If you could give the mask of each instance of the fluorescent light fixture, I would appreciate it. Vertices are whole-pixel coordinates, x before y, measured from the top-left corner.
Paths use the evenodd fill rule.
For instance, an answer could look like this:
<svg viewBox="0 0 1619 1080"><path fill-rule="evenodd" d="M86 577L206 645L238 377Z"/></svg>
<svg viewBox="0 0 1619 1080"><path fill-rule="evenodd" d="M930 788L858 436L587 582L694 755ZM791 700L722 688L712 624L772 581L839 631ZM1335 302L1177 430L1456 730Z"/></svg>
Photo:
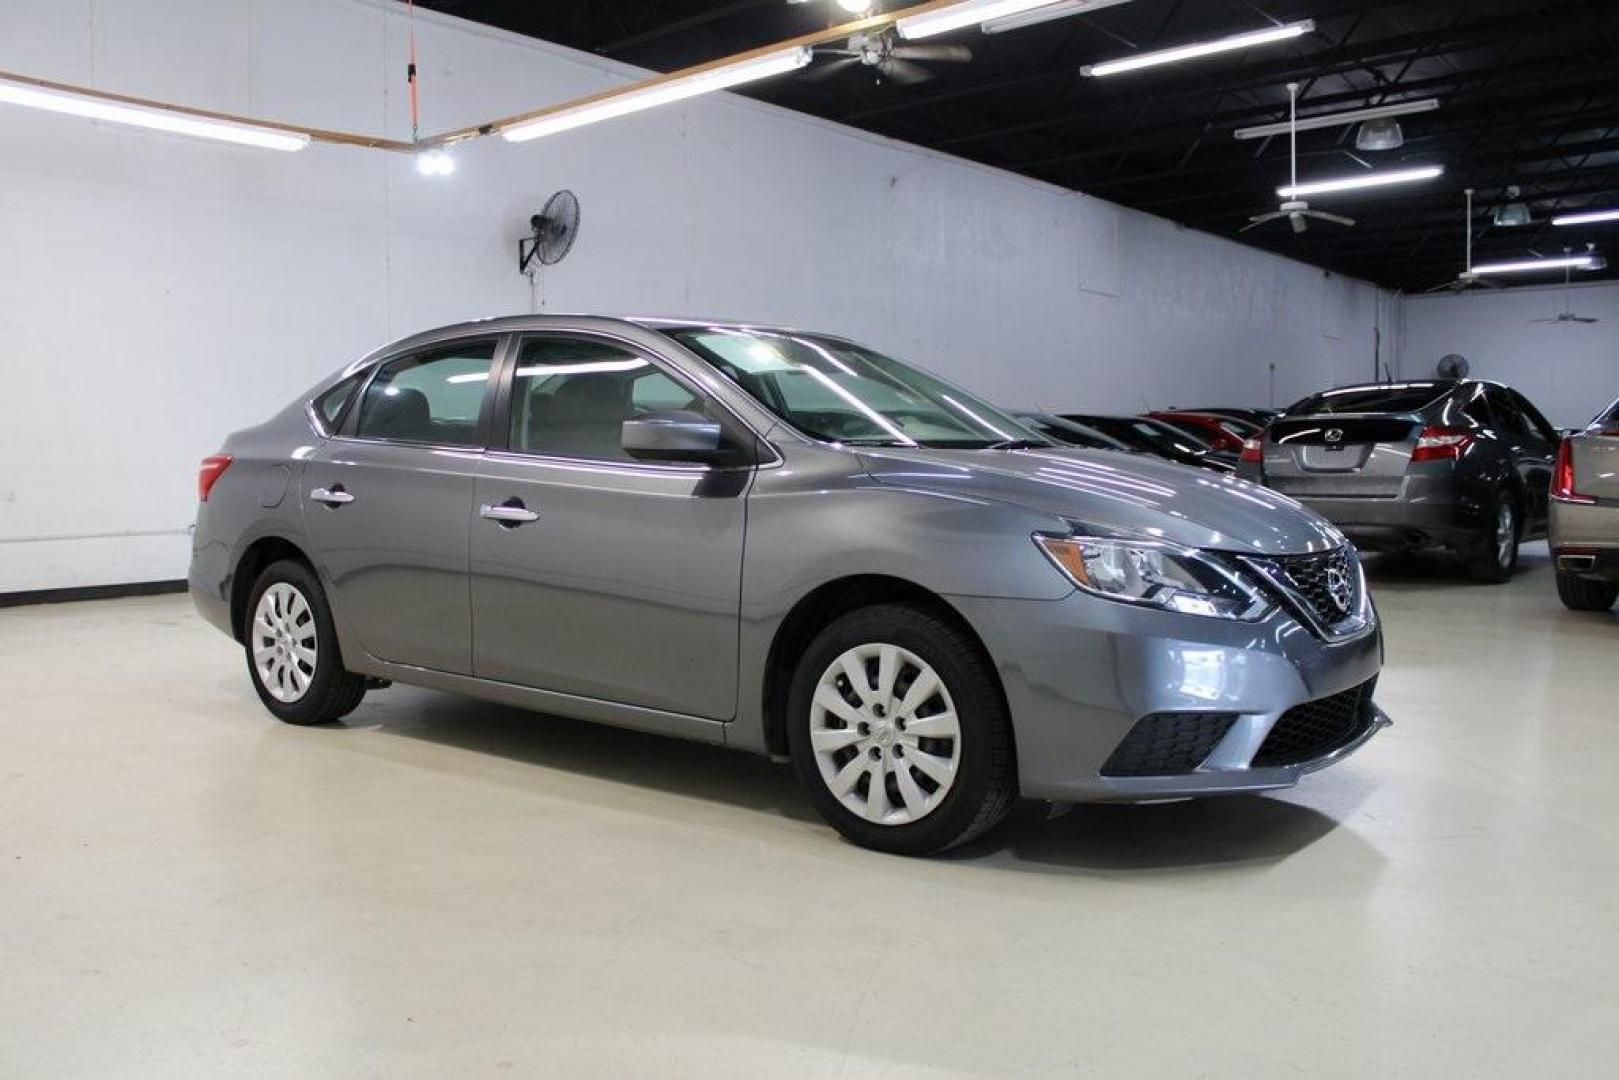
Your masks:
<svg viewBox="0 0 1619 1080"><path fill-rule="evenodd" d="M809 47L798 46L769 53L738 62L671 78L649 80L640 86L605 94L589 101L514 123L500 130L500 134L509 141L520 142L573 129L578 127L799 69L811 61L813 54Z"/></svg>
<svg viewBox="0 0 1619 1080"><path fill-rule="evenodd" d="M1197 43L1146 53L1082 67L1081 75L1096 77L1122 73L1159 65L1174 63L1209 55L1294 39L1314 30L1314 21L1308 19L1263 30L1243 33L1207 42Z"/></svg>
<svg viewBox="0 0 1619 1080"><path fill-rule="evenodd" d="M869 13L873 5L874 0L837 0L837 6L847 13L857 17L865 16Z"/></svg>
<svg viewBox="0 0 1619 1080"><path fill-rule="evenodd" d="M1519 261L1474 265L1468 273L1475 275L1504 274L1562 269L1594 269L1595 259L1591 254L1577 256L1553 257Z"/></svg>
<svg viewBox="0 0 1619 1080"><path fill-rule="evenodd" d="M1057 6L1052 0L964 0L960 2L914 15L898 17L895 26L898 35L905 40L914 40L942 34L975 24L991 22L1020 15L1038 9Z"/></svg>
<svg viewBox="0 0 1619 1080"><path fill-rule="evenodd" d="M1285 199L1299 198L1313 195L1373 188L1432 179L1442 175L1443 169L1438 166L1423 167L1375 172L1326 180L1294 184L1278 188L1276 194Z"/></svg>
<svg viewBox="0 0 1619 1080"><path fill-rule="evenodd" d="M0 78L0 102L153 130L282 151L300 151L311 141L309 136L299 132L257 126L178 111L121 102L92 95L50 89Z"/></svg>
<svg viewBox="0 0 1619 1080"><path fill-rule="evenodd" d="M1619 209L1605 209L1605 210L1581 212L1557 216L1552 219L1553 226L1572 226L1605 222L1619 221Z"/></svg>
<svg viewBox="0 0 1619 1080"><path fill-rule="evenodd" d="M1342 126L1366 121L1438 110L1440 103L1438 99L1424 99L1415 101L1298 118L1297 131L1303 131ZM1288 134L1290 124L1286 121L1276 123L1239 128L1232 135L1239 140L1263 138Z"/></svg>
<svg viewBox="0 0 1619 1080"><path fill-rule="evenodd" d="M980 29L987 34L996 34L1075 15L1088 13L1129 2L1131 0L1057 0L1020 13L984 21Z"/></svg>

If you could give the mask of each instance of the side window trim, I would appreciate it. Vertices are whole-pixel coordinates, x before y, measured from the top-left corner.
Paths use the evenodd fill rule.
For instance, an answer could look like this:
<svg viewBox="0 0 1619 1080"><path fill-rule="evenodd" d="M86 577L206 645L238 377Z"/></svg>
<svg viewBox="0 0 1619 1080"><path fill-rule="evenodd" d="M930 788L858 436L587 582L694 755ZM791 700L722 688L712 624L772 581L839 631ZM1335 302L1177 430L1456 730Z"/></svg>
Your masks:
<svg viewBox="0 0 1619 1080"><path fill-rule="evenodd" d="M332 437L350 441L386 445L463 450L469 452L481 452L491 447L491 425L495 402L510 353L514 351L514 336L509 334L478 334L435 342L380 358L371 365L345 411L339 429ZM494 350L472 444L442 444L365 436L358 433L360 406L375 380L383 369L398 361L450 348L457 348L487 342L493 343Z"/></svg>
<svg viewBox="0 0 1619 1080"><path fill-rule="evenodd" d="M697 464L628 462L619 459L566 457L512 448L511 411L516 390L515 383L518 360L525 342L536 339L584 341L615 347L646 361L658 372L689 392L700 401L711 404L729 421L724 426L735 434L744 435L756 444L768 445L719 398L687 377L659 355L638 343L598 332L559 328L517 332L511 335L506 350L506 362L502 365L499 388L491 418L486 452L530 460L550 460L603 467L643 470L649 467L684 472L714 471L714 466ZM762 460L746 466L727 466L731 468L754 468L767 462Z"/></svg>

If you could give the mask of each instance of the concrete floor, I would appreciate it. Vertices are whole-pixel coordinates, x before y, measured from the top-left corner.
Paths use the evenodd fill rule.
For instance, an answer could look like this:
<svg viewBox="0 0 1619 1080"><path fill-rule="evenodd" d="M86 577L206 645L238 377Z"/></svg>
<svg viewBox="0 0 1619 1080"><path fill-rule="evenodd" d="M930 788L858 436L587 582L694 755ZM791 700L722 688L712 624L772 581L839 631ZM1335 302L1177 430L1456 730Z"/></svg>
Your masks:
<svg viewBox="0 0 1619 1080"><path fill-rule="evenodd" d="M0 610L0 1074L10 1077L495 1075L771 1077L1020 1076L1613 1076L1619 1045L1619 698L1619 617L1568 614L1556 603L1543 544L1508 587L1473 586L1440 563L1403 561L1374 569L1391 657L1379 697L1397 724L1351 761L1289 794L1151 807L1080 808L1054 819L1027 812L970 849L933 862L869 855L818 824L787 769L749 757L402 688L372 695L346 728L299 729L276 724L252 696L238 651L175 596Z"/></svg>

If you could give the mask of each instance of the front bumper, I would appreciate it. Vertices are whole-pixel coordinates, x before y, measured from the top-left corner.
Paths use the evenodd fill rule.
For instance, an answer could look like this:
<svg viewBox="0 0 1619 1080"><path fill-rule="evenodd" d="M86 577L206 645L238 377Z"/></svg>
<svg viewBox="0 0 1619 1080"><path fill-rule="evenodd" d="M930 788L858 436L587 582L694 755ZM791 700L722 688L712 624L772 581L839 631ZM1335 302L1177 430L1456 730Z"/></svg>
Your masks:
<svg viewBox="0 0 1619 1080"><path fill-rule="evenodd" d="M954 598L997 662L1013 720L1021 792L1025 797L1065 802L1140 801L1286 788L1308 773L1341 761L1390 722L1370 701L1362 721L1318 755L1282 764L1254 764L1267 739L1291 710L1366 687L1376 678L1382 663L1381 632L1376 622L1361 635L1338 643L1325 642L1280 609L1260 623L1239 623L1133 608L1077 592L1059 601L1036 601ZM1188 770L1160 775L1118 775L1115 754L1140 721L1163 714L1195 714L1230 718L1212 749Z"/></svg>

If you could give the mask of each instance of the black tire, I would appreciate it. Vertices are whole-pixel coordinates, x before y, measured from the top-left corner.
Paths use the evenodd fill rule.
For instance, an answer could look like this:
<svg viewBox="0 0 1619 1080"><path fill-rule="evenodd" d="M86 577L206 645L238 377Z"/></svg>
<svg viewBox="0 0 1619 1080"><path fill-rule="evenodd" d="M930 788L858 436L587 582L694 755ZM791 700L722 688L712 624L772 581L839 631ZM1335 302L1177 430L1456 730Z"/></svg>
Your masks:
<svg viewBox="0 0 1619 1080"><path fill-rule="evenodd" d="M1468 571L1475 580L1487 583L1504 583L1510 580L1517 566L1524 522L1517 503L1509 492L1498 492L1492 503L1483 529L1468 559ZM1504 552L1498 531L1503 512L1511 515L1511 539Z"/></svg>
<svg viewBox="0 0 1619 1080"><path fill-rule="evenodd" d="M1619 583L1598 581L1559 571L1556 575L1557 591L1562 602L1569 610L1588 612L1604 612L1610 610L1619 598Z"/></svg>
<svg viewBox="0 0 1619 1080"><path fill-rule="evenodd" d="M976 837L997 824L1012 806L1016 792L1015 766L1010 722L997 678L975 642L955 624L926 608L909 604L882 604L846 613L821 631L801 656L790 687L787 718L789 747L795 770L822 816L848 839L862 846L895 854L922 855L938 852ZM881 824L849 810L831 790L811 743L814 695L823 675L848 650L870 645L894 645L930 665L949 696L960 732L959 739L949 740L949 752L957 761L952 785L942 791L931 791L940 801L917 820L901 824ZM904 745L869 752L894 754L883 782L898 784L898 769L906 769L912 783L928 783L920 770L900 758ZM903 718L896 707L893 727L904 733ZM920 724L921 705L909 723Z"/></svg>
<svg viewBox="0 0 1619 1080"><path fill-rule="evenodd" d="M244 652L251 681L263 705L278 718L290 724L311 725L334 721L346 716L360 704L366 692L366 680L345 670L328 601L314 571L301 561L286 559L271 564L261 572L250 593L244 629ZM273 693L255 660L255 648L276 645L276 636L264 633L256 617L266 592L278 585L289 585L306 602L309 618L300 620L304 627L312 620L315 636L313 672L306 672L307 686L295 701L282 700Z"/></svg>

